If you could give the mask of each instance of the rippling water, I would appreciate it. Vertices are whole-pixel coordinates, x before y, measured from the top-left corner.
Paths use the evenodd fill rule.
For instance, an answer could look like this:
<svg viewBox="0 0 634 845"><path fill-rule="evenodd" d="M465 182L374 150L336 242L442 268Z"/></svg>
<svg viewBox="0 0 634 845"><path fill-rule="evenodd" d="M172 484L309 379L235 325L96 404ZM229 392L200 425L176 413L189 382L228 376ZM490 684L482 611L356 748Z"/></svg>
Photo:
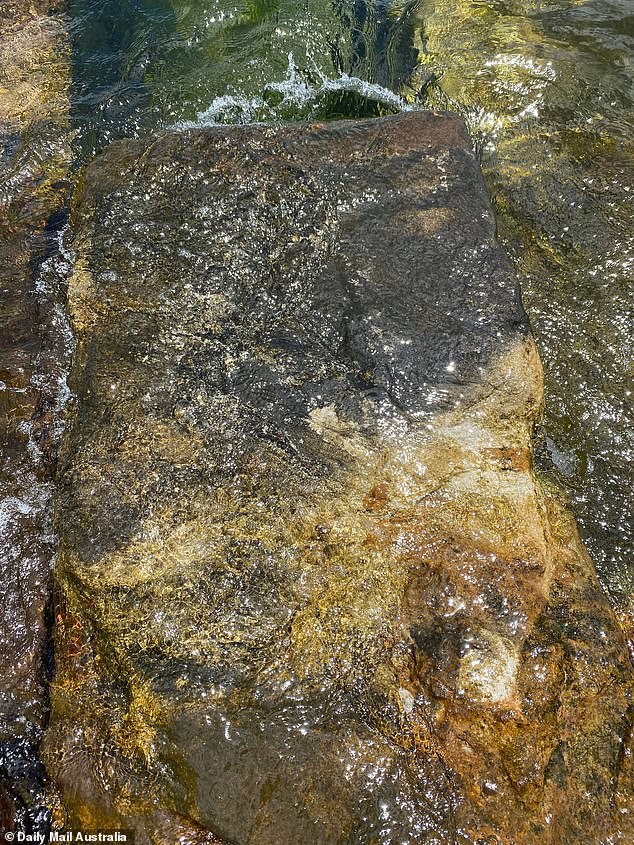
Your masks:
<svg viewBox="0 0 634 845"><path fill-rule="evenodd" d="M71 0L69 14L74 53L73 113L82 157L87 158L115 137L145 132L157 126L365 116L430 106L457 110L465 116L476 138L503 237L516 262L546 369L546 428L541 458L544 470L555 474L568 490L603 583L617 606L626 608L634 590L632 502L629 490L634 452L632 417L632 287L634 260L632 197L634 193L634 19L630 0L507 0L420 0L394 3L257 0L201 2Z"/></svg>
<svg viewBox="0 0 634 845"><path fill-rule="evenodd" d="M456 104L482 139L483 165L499 216L501 231L516 261L522 278L525 301L537 335L546 371L546 459L570 493L584 534L604 584L617 604L627 603L634 587L631 481L634 446L632 435L632 290L634 259L632 199L634 152L633 70L634 24L631 4L618 0L594 2L520 3L506 4L458 3L450 16L438 3L420 7L425 24L425 58L442 77L431 98L434 103Z"/></svg>
<svg viewBox="0 0 634 845"><path fill-rule="evenodd" d="M554 475L568 492L603 585L617 609L634 620L634 537L631 488L634 447L632 290L634 279L634 13L633 0L420 0L388 3L369 0L190 0L68 0L66 18L72 54L71 104L77 168L118 137L143 135L157 128L224 123L302 121L376 115L430 107L456 110L464 116L473 133L498 218L500 234L516 264L546 371L545 425L539 456L543 472ZM42 450L54 454L59 432L54 419L68 397L64 380L72 343L61 304L69 261L63 245L63 214L50 223L35 291L23 291L37 344L4 303L0 315L12 329L2 338L19 349L0 382L11 417L23 404L25 420L16 426L15 455L28 443L28 459L5 463L0 489L0 537L17 574L26 560L29 578L20 586L42 603L48 598L45 564L54 546L48 519L51 489L49 474L42 470ZM28 188L41 166L53 190L63 192L62 175L46 159L67 159L53 130L65 136L66 129L42 120L26 132L23 146L16 131L3 136L1 164L21 177L5 181L6 203ZM19 739L0 751L0 770L30 782L41 775L27 771L44 719L41 691L25 683L24 699L35 702L25 715L0 726ZM9 603L1 646L39 657L37 637L20 621L27 611ZM29 422L33 404L40 418L39 428ZM52 84L48 98L66 100ZM28 556L19 545L32 542Z"/></svg>

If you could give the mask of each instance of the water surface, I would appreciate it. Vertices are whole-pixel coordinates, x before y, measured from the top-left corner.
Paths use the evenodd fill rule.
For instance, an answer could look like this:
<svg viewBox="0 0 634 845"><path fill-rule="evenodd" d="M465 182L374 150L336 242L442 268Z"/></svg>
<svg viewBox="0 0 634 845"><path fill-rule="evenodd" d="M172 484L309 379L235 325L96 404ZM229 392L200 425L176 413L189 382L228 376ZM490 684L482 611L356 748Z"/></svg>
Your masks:
<svg viewBox="0 0 634 845"><path fill-rule="evenodd" d="M539 434L541 467L565 486L605 590L618 610L634 612L634 534L630 491L634 450L632 285L634 278L634 18L631 0L554 0L424 0L391 3L343 0L248 0L183 3L178 0L69 0L66 17L72 49L71 103L77 167L83 165L116 138L149 134L157 128L220 123L279 122L366 116L433 107L460 111L472 131L497 214L500 234L515 262L546 371L545 430ZM51 340L57 363L47 362L48 393L64 404L63 373L70 344L63 315L56 310L67 269L63 251L54 249L40 276L36 300L62 346ZM50 489L28 466L15 499L15 480L0 509L0 529L14 559L21 553L14 532L20 518L48 509ZM37 125L20 148L17 136L8 138L2 153L10 164L15 153L45 160L44 146L53 144ZM2 766L22 764L25 753L20 749L3 759ZM16 391L26 390L27 381L14 384ZM37 372L29 384L40 390Z"/></svg>

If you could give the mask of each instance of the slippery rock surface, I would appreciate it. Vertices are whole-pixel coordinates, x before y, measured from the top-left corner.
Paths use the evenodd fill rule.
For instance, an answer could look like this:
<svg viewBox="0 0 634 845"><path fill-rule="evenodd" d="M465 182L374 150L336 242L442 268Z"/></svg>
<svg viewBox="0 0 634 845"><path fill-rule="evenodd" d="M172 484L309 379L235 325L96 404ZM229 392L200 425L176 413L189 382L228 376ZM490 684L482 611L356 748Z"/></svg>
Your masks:
<svg viewBox="0 0 634 845"><path fill-rule="evenodd" d="M44 666L50 631L45 612L50 599L53 540L50 524L50 496L56 432L55 413L59 401L64 360L63 314L54 249L56 219L68 193L65 181L71 155L67 89L70 79L65 25L54 3L13 0L1 3L0 14L0 581L2 588L0 607L0 829L32 833L46 825L43 805L43 770L36 751L46 721L48 704Z"/></svg>
<svg viewBox="0 0 634 845"><path fill-rule="evenodd" d="M542 373L508 260L495 240L494 219L462 121L447 114L417 113L371 121L307 127L207 129L115 144L86 170L74 213L76 263L68 296L78 346L71 380L77 403L61 454L57 519L60 538L55 675L45 759L65 806L56 823L133 826L139 843L216 842L255 845L410 843L598 843L631 827L630 709L633 675L622 636L559 494L540 483L532 472L532 435L540 417Z"/></svg>

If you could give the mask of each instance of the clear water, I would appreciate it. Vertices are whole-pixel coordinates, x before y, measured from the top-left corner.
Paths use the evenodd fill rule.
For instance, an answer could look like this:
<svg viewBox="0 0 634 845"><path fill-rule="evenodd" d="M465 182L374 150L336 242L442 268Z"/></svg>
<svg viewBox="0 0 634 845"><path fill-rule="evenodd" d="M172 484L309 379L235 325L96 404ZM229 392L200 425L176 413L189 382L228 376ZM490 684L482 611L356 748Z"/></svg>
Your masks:
<svg viewBox="0 0 634 845"><path fill-rule="evenodd" d="M232 3L108 2L71 1L70 24L74 47L75 89L75 115L84 148L91 153L113 138L142 131L157 125L166 126L184 121L242 122L374 115L401 109L405 105L400 95L416 62L412 24L384 8L325 3L321 0L282 3L277 0ZM403 40L405 56L399 56L399 40Z"/></svg>
<svg viewBox="0 0 634 845"><path fill-rule="evenodd" d="M634 592L632 498L630 492L634 447L632 393L632 286L634 279L634 11L631 0L420 0L390 3L354 0L170 0L71 0L68 15L73 48L73 112L80 157L85 160L114 138L145 133L158 126L322 119L383 114L410 108L451 108L463 113L473 131L500 223L500 232L516 262L546 370L546 422L540 462L566 486L604 586L618 608L626 610Z"/></svg>
<svg viewBox="0 0 634 845"><path fill-rule="evenodd" d="M77 167L117 138L149 134L157 128L222 123L303 121L380 115L409 109L448 108L461 112L472 130L499 222L499 231L515 261L546 370L545 426L539 458L544 472L554 474L566 488L606 591L619 612L634 620L634 538L631 487L634 452L633 364L634 200L634 0L422 0L388 3L354 0L68 0L66 15L73 74L71 97ZM0 479L0 544L33 604L46 590L46 564L23 549L39 531L42 557L50 557L54 543L48 520L51 494L38 443L59 440L54 418L68 398L64 381L72 342L61 304L70 261L61 238L39 271L35 292L25 291L31 328L45 338L31 370L24 371L21 347L0 382L8 407L22 408L20 396L40 391L51 404L51 430L46 436L22 422L15 440L15 464L6 461ZM53 191L58 171L47 161L66 157L56 136L67 130L45 122L35 123L22 140L16 132L3 137L0 164L8 169L0 201L10 204L41 166L48 172ZM40 689L22 691L30 709L9 708L0 725L0 769L27 781L45 715ZM2 645L8 650L30 640L17 590L5 613ZM6 288L0 316L19 311L14 293ZM2 742L5 734L19 737L12 746ZM51 78L59 71L51 51ZM15 330L18 348L22 323ZM63 217L50 228L62 229Z"/></svg>

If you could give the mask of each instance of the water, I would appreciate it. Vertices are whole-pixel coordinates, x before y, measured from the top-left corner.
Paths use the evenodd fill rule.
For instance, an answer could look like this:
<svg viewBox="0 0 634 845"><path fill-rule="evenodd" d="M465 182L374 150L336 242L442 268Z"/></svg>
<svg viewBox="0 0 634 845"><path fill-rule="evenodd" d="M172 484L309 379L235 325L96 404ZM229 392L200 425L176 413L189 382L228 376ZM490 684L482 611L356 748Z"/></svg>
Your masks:
<svg viewBox="0 0 634 845"><path fill-rule="evenodd" d="M396 3L256 0L181 3L177 0L69 0L66 17L72 65L71 103L75 164L80 167L116 138L147 135L158 128L227 123L304 121L380 115L411 109L448 108L462 113L472 131L498 218L499 232L515 262L546 370L545 428L539 434L541 471L555 476L568 492L585 540L612 604L624 618L634 615L634 537L631 484L634 449L632 288L634 279L634 25L631 0L421 0ZM58 306L64 284L64 251L51 249L36 295L51 340L41 368L45 382L42 392L60 407L67 400L63 379L70 342ZM27 421L20 434L30 449L27 465L0 509L0 532L15 552L14 525L34 521L49 555L53 544L48 529L49 477L42 478L36 442ZM35 127L20 152L17 136L8 138L2 160L18 153L39 163L50 140ZM43 716L39 711L31 719L38 733ZM35 372L28 390L40 390ZM27 389L19 380L8 388Z"/></svg>
<svg viewBox="0 0 634 845"><path fill-rule="evenodd" d="M450 12L440 4L424 4L426 59L443 78L430 99L436 104L458 105L481 139L483 166L498 214L501 233L518 265L525 297L546 369L546 447L543 457L569 492L583 533L606 590L620 608L631 602L633 549L631 484L632 470L632 290L633 274L632 205L634 114L632 109L634 25L630 3L612 2L513 4L460 3Z"/></svg>
<svg viewBox="0 0 634 845"><path fill-rule="evenodd" d="M116 136L142 131L152 126L209 118L221 122L369 116L400 110L404 104L402 94L416 66L412 16L415 4L402 9L400 14L380 5L369 7L317 1L282 3L271 0L236 3L87 3L74 1L70 9L76 68L74 109L84 148L91 153Z"/></svg>

